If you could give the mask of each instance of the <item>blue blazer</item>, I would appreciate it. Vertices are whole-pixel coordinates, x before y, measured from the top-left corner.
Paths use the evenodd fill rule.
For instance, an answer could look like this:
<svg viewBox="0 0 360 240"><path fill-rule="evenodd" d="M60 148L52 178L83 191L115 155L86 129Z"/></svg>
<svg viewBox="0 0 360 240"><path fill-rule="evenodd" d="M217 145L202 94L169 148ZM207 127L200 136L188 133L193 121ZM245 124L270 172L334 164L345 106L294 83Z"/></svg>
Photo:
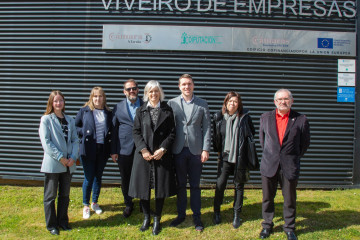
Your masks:
<svg viewBox="0 0 360 240"><path fill-rule="evenodd" d="M75 119L75 123L80 140L80 155L88 160L95 160L96 156L96 129L95 122L92 110L87 106L80 109ZM104 109L105 122L106 122L105 130L104 145L105 156L108 158L110 154L112 125L111 123L112 117L112 112Z"/></svg>
<svg viewBox="0 0 360 240"><path fill-rule="evenodd" d="M112 121L113 131L112 139L111 154L119 154L128 156L132 154L134 147L133 132L133 128L134 122L129 114L127 106L127 100L125 99L114 106L113 111L113 117ZM144 103L140 98L140 106Z"/></svg>
<svg viewBox="0 0 360 240"><path fill-rule="evenodd" d="M59 121L54 113L42 116L39 129L39 134L42 146L44 150L44 155L41 168L41 172L50 173L59 173L66 172L68 168L64 167L60 161L61 157L67 158L71 158L75 160L75 162L78 157L78 152L79 148L78 137L76 133L76 127L75 129L74 119L64 114L65 118L68 123L68 139L66 143L65 139L64 134ZM73 164L73 166L69 168L71 174L76 170L76 164Z"/></svg>

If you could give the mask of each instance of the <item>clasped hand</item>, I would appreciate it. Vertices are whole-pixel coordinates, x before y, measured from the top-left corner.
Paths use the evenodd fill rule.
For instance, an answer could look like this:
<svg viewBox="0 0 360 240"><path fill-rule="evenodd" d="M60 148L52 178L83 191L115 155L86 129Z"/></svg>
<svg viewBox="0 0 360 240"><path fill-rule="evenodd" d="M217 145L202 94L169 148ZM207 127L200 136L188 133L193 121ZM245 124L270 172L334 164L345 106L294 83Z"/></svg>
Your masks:
<svg viewBox="0 0 360 240"><path fill-rule="evenodd" d="M75 162L72 158L67 159L65 158L61 158L60 161L63 166L67 167L71 167Z"/></svg>
<svg viewBox="0 0 360 240"><path fill-rule="evenodd" d="M143 158L147 161L150 161L154 159L155 160L160 160L164 154L164 152L160 149L159 149L155 151L153 155L151 155L151 153L147 150L143 150L142 153Z"/></svg>

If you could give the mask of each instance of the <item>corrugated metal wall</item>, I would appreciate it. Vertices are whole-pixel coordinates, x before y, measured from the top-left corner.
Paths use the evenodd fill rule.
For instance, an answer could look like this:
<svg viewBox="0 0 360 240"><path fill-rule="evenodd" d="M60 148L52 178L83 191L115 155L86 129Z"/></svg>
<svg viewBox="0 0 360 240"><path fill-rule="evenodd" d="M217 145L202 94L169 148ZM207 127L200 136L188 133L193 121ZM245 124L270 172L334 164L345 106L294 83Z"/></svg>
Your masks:
<svg viewBox="0 0 360 240"><path fill-rule="evenodd" d="M167 100L178 95L177 80L182 73L189 73L194 76L196 88L195 94L207 100L212 113L220 108L225 95L230 89L241 93L245 107L250 108L257 130L261 113L274 109L273 94L278 88L285 87L292 90L295 98L294 109L307 115L311 123L312 145L303 160L300 184L311 186L339 186L352 184L354 141L354 103L341 104L336 102L337 84L337 57L323 57L195 52L138 51L102 51L101 46L103 24L152 24L251 27L287 29L355 32L355 19L327 18L313 18L294 16L284 16L279 12L274 12L271 16L250 14L218 13L209 12L201 14L195 11L179 12L140 11L135 8L131 11L116 11L113 2L109 10L105 10L101 0L95 1L54 1L0 2L0 146L0 178L9 179L42 180L43 174L39 172L43 153L37 132L40 118L45 110L49 93L53 89L59 89L65 94L67 113L73 117L86 101L93 86L99 85L105 88L110 107L123 99L122 88L123 81L129 78L136 78L142 88L147 81L152 79L159 80L163 85ZM213 153L203 170L203 183L214 183L216 171L215 155ZM109 161L104 174L104 182L119 182L118 166ZM250 184L260 184L260 174L254 171ZM74 181L82 181L82 171L80 166L74 176ZM124 1L120 1L120 7L124 7Z"/></svg>

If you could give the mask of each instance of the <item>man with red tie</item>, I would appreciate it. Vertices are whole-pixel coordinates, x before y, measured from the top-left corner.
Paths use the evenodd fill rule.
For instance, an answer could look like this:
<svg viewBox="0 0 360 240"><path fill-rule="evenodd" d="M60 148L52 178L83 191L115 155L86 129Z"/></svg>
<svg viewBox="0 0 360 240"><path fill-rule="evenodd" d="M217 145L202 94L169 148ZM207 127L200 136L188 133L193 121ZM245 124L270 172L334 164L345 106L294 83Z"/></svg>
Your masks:
<svg viewBox="0 0 360 240"><path fill-rule="evenodd" d="M296 189L298 181L300 169L300 158L304 155L308 148L310 143L310 134L309 123L305 115L303 115L291 109L294 100L290 91L286 89L279 89L274 96L274 102L276 106L276 110L262 114L260 121L260 143L263 151L260 169L262 180L262 190L263 194L262 209L262 215L264 220L262 224L263 229L260 233L260 239L268 238L272 232L274 212L274 199L276 195L277 187L278 183L280 183L284 200L283 213L285 223L283 228L288 240L296 240L295 229L296 207Z"/></svg>

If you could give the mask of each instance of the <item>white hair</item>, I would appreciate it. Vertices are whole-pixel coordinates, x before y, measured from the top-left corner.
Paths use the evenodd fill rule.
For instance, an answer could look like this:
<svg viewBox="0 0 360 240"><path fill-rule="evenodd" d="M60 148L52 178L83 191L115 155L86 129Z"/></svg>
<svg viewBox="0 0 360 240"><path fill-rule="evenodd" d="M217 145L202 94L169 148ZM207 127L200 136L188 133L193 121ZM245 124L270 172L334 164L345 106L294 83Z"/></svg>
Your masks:
<svg viewBox="0 0 360 240"><path fill-rule="evenodd" d="M155 80L150 80L146 85L144 89L144 96L143 98L144 102L148 101L148 93L151 89L156 88L158 88L160 93L160 101L163 101L165 97L163 90L159 82Z"/></svg>
<svg viewBox="0 0 360 240"><path fill-rule="evenodd" d="M280 92L285 92L283 91L288 92L288 94L290 98L290 99L294 99L293 98L291 91L287 89L283 88L278 90L277 90L274 95L274 102L276 99L276 95Z"/></svg>

